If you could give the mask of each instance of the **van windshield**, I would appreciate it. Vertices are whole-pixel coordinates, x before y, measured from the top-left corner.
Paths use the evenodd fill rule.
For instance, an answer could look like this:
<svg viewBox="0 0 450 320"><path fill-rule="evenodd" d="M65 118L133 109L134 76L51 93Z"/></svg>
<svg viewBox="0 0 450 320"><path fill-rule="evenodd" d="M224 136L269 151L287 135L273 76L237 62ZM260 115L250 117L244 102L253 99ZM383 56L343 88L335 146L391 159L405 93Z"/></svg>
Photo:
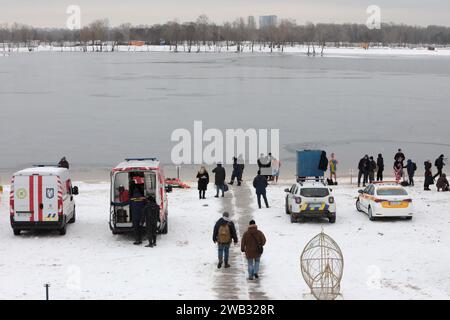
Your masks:
<svg viewBox="0 0 450 320"><path fill-rule="evenodd" d="M377 195L384 196L404 196L408 195L406 190L405 190L401 188L382 188L377 190Z"/></svg>
<svg viewBox="0 0 450 320"><path fill-rule="evenodd" d="M316 198L321 197L325 197L329 195L329 190L326 188L302 188L300 191L300 195L306 197L312 197Z"/></svg>

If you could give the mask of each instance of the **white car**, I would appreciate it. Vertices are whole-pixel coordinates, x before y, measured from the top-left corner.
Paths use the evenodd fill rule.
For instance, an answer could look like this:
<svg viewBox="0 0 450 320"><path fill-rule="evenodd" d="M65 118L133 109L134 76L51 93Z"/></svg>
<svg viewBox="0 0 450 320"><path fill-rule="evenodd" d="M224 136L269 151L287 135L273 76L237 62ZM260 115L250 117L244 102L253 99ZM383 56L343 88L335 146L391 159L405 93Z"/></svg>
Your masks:
<svg viewBox="0 0 450 320"><path fill-rule="evenodd" d="M376 183L368 185L364 190L359 190L359 195L356 203L356 207L359 212L367 213L371 221L373 221L380 217L403 217L408 220L412 219L413 213L414 213L413 202L406 189L394 182L390 183Z"/></svg>
<svg viewBox="0 0 450 320"><path fill-rule="evenodd" d="M303 218L327 218L331 224L336 222L336 206L334 197L332 195L332 190L326 186L323 182L311 182L307 181L305 182L297 182L289 189L285 189L286 194L286 202L285 206L287 214L290 214L292 223L296 222Z"/></svg>

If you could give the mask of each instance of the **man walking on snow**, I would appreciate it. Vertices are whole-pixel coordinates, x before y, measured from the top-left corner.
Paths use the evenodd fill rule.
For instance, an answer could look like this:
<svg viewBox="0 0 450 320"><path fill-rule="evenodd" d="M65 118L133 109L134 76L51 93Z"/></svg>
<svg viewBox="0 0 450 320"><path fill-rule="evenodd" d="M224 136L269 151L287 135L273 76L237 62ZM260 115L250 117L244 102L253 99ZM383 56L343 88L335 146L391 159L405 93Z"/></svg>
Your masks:
<svg viewBox="0 0 450 320"><path fill-rule="evenodd" d="M214 227L213 236L213 242L218 244L218 263L217 268L221 269L223 262L225 268L230 268L229 259L229 249L233 240L236 245L238 242L237 233L233 222L229 217L229 212L224 212L222 217L216 223Z"/></svg>
<svg viewBox="0 0 450 320"><path fill-rule="evenodd" d="M156 246L157 230L157 224L159 220L160 206L156 202L154 195L149 195L146 200L144 208L144 214L148 239L149 243L146 247L152 247Z"/></svg>
<svg viewBox="0 0 450 320"><path fill-rule="evenodd" d="M267 201L266 193L266 189L268 185L267 179L266 177L261 175L261 171L258 171L257 176L254 178L253 185L256 191L258 206L260 210L261 208L261 196L263 197L266 207L269 208L268 199Z"/></svg>
<svg viewBox="0 0 450 320"><path fill-rule="evenodd" d="M247 259L248 265L249 280L258 279L259 277L258 273L259 271L260 259L263 252L263 248L266 242L266 239L263 233L258 229L256 224L254 220L251 220L247 231L243 235L241 243L241 251L245 253Z"/></svg>
<svg viewBox="0 0 450 320"><path fill-rule="evenodd" d="M219 190L221 190L222 196L224 198L225 186L226 173L224 168L223 168L221 163L219 162L216 167L212 171L215 175L216 197L217 199L219 196Z"/></svg>

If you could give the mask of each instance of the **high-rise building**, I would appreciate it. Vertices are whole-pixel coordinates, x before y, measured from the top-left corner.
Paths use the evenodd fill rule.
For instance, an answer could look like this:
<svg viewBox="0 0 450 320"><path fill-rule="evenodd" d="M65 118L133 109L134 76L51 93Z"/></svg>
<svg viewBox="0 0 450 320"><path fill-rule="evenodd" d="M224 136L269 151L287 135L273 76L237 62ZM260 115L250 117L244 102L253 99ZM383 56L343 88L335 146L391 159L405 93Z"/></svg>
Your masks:
<svg viewBox="0 0 450 320"><path fill-rule="evenodd" d="M277 16L275 15L269 15L265 16L260 16L259 19L259 27L260 29L277 25Z"/></svg>
<svg viewBox="0 0 450 320"><path fill-rule="evenodd" d="M255 17L253 16L248 16L247 23L248 27L252 29L256 29L257 28L256 21Z"/></svg>

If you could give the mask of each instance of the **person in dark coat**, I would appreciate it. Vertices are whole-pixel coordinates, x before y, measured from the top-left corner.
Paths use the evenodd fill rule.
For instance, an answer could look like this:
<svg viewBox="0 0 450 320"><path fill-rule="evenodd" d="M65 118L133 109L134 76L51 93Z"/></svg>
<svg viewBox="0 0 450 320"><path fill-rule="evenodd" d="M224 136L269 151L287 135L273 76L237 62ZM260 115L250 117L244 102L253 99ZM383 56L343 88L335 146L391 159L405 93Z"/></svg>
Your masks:
<svg viewBox="0 0 450 320"><path fill-rule="evenodd" d="M215 179L216 193L215 198L219 197L219 192L221 189L222 195L224 198L225 186L226 172L221 163L219 162L216 167L212 171L215 175Z"/></svg>
<svg viewBox="0 0 450 320"><path fill-rule="evenodd" d="M444 159L444 155L440 155L435 161L435 165L437 169L437 172L435 176L434 174L434 178L439 177L437 176L441 177L443 173L443 167L445 166Z"/></svg>
<svg viewBox="0 0 450 320"><path fill-rule="evenodd" d="M146 228L149 244L145 247L151 247L156 246L157 230L157 224L160 219L160 206L156 203L156 199L153 195L149 195L145 201L145 205L143 209L143 213L145 218Z"/></svg>
<svg viewBox="0 0 450 320"><path fill-rule="evenodd" d="M436 183L437 191L449 191L449 182L446 177L446 174L442 174L441 178L440 176Z"/></svg>
<svg viewBox="0 0 450 320"><path fill-rule="evenodd" d="M266 207L269 208L269 206L266 194L266 189L268 185L268 184L267 180L265 176L262 176L260 171L258 171L257 175L254 179L253 181L253 185L256 191L258 206L260 210L261 208L261 196L263 197Z"/></svg>
<svg viewBox="0 0 450 320"><path fill-rule="evenodd" d="M363 185L365 188L368 178L369 170L370 166L369 161L369 157L370 156L366 155L359 161L358 168L359 172L358 173L358 187L360 187L361 179L362 177L363 179Z"/></svg>
<svg viewBox="0 0 450 320"><path fill-rule="evenodd" d="M406 168L408 176L408 182L409 186L414 186L414 180L415 172L417 169L417 167L415 163L410 159L407 160Z"/></svg>
<svg viewBox="0 0 450 320"><path fill-rule="evenodd" d="M205 167L206 166L201 166L201 167L196 177L198 179L198 183L199 199L205 199L205 195L207 188L208 183L209 185L209 175Z"/></svg>
<svg viewBox="0 0 450 320"><path fill-rule="evenodd" d="M244 168L245 170L245 162L241 153L238 157L237 162L240 168L239 174L241 175L238 177L238 181L241 183L242 183Z"/></svg>
<svg viewBox="0 0 450 320"><path fill-rule="evenodd" d="M67 160L66 161L66 157L65 157L61 158L61 159L58 164L59 167L69 169L69 164Z"/></svg>
<svg viewBox="0 0 450 320"><path fill-rule="evenodd" d="M404 154L402 150L403 149L398 149L398 152L395 154L394 159L395 162L401 162L402 167L404 167L404 162L406 159Z"/></svg>
<svg viewBox="0 0 450 320"><path fill-rule="evenodd" d="M240 178L242 177L241 171L241 167L238 163L238 159L235 157L233 157L233 169L231 179L229 184L232 185L233 185L236 178L237 182L237 186L241 186L241 182Z"/></svg>
<svg viewBox="0 0 450 320"><path fill-rule="evenodd" d="M428 160L424 162L425 171L424 188L425 191L429 191L432 190L428 187L433 184L434 184L434 180L433 175L431 170L432 168L432 164L430 160Z"/></svg>
<svg viewBox="0 0 450 320"><path fill-rule="evenodd" d="M329 162L325 151L322 151L321 156L319 162L319 164L318 169L325 172L328 170L328 164Z"/></svg>
<svg viewBox="0 0 450 320"><path fill-rule="evenodd" d="M384 164L384 160L382 154L378 154L377 163L377 176L376 180L379 181L383 181Z"/></svg>
<svg viewBox="0 0 450 320"><path fill-rule="evenodd" d="M135 242L132 244L138 245L142 244L142 230L143 210L145 203L145 199L142 191L137 184L133 188L132 195L130 201L130 210L132 218L133 230L134 228Z"/></svg>
<svg viewBox="0 0 450 320"><path fill-rule="evenodd" d="M256 224L254 220L250 220L248 230L243 234L241 242L241 251L245 253L247 260L248 264L248 268L249 280L258 279L259 277L258 273L259 271L260 259L262 254L263 248L266 243L266 239L264 234L258 229Z"/></svg>
<svg viewBox="0 0 450 320"><path fill-rule="evenodd" d="M377 164L372 156L369 159L369 182L372 183L375 181L375 171L377 171Z"/></svg>
<svg viewBox="0 0 450 320"><path fill-rule="evenodd" d="M213 234L212 238L214 243L217 243L218 247L218 263L217 268L221 269L223 262L225 268L230 268L229 259L229 249L232 242L236 244L238 243L238 239L234 222L229 218L229 212L224 212L222 217L216 223L213 230Z"/></svg>

